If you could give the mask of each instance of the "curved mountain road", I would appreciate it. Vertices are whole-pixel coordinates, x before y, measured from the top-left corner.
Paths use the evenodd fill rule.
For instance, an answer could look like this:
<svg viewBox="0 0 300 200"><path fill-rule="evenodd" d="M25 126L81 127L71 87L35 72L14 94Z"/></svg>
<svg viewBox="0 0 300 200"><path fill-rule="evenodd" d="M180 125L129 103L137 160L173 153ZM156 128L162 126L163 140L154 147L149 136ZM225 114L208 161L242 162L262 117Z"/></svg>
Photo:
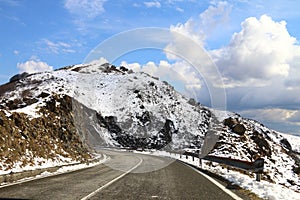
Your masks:
<svg viewBox="0 0 300 200"><path fill-rule="evenodd" d="M115 199L203 199L215 199L230 200L234 198L226 193L206 178L190 167L180 162L165 158L127 152L105 151L101 151L112 158L105 163L94 167L73 172L49 177L22 183L6 187L0 188L0 198L7 199ZM159 169L153 171L154 167Z"/></svg>

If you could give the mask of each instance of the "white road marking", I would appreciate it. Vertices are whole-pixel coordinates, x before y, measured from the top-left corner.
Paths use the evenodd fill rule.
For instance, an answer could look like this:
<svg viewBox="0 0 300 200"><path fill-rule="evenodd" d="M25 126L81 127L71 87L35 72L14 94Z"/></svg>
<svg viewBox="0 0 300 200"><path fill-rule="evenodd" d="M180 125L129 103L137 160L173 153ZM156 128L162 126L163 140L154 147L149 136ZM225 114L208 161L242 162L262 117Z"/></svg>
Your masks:
<svg viewBox="0 0 300 200"><path fill-rule="evenodd" d="M209 176L205 174L191 166L184 163L183 164L189 167L206 178L217 186L226 193L234 199L237 200L244 200L226 188L218 182Z"/></svg>
<svg viewBox="0 0 300 200"><path fill-rule="evenodd" d="M139 163L132 168L126 172L115 178L109 182L99 188L88 195L82 198L81 200L87 200L92 197L96 195L99 192L113 183L125 176L131 172L139 166L143 161L143 159L139 157L140 161Z"/></svg>

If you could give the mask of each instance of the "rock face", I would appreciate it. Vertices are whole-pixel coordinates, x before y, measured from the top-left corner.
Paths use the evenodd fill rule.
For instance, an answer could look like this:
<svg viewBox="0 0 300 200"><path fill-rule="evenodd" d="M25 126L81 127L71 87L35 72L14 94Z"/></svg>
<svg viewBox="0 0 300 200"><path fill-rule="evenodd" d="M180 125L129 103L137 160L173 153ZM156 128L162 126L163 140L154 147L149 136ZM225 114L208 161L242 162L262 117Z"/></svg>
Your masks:
<svg viewBox="0 0 300 200"><path fill-rule="evenodd" d="M258 131L254 131L252 137L251 135L251 139L252 139L254 143L256 143L259 148L258 154L262 157L266 156L271 157L272 152L271 149L271 148L268 142L263 135L264 134L259 133Z"/></svg>
<svg viewBox="0 0 300 200"><path fill-rule="evenodd" d="M21 79L26 78L29 74L25 72L24 73L15 75L14 76L10 78L9 82L12 82L17 81Z"/></svg>
<svg viewBox="0 0 300 200"><path fill-rule="evenodd" d="M227 118L223 121L224 125L230 127L228 128L233 128L234 126L238 124L238 123L237 119L235 119L231 117L230 117L228 118Z"/></svg>
<svg viewBox="0 0 300 200"><path fill-rule="evenodd" d="M37 118L31 119L25 114L15 112L8 116L4 110L0 110L0 142L1 144L0 159L3 163L1 170L11 169L17 161L21 161L23 166L30 165L34 165L36 157L47 159L56 159L58 155L75 160L81 161L90 158L90 154L86 145L82 143L73 122L71 111L72 102L70 97L66 96L55 96L57 95L51 97L46 103L45 107L41 108L39 112L41 116Z"/></svg>
<svg viewBox="0 0 300 200"><path fill-rule="evenodd" d="M242 124L237 124L233 126L232 131L237 134L240 135L244 135L246 130L245 126Z"/></svg>
<svg viewBox="0 0 300 200"><path fill-rule="evenodd" d="M285 138L284 138L280 140L280 142L284 147L290 151L292 150L292 147L288 140Z"/></svg>
<svg viewBox="0 0 300 200"><path fill-rule="evenodd" d="M224 125L229 127L233 132L239 135L244 135L245 131L246 131L246 127L244 125L239 123L238 119L236 118L228 117L230 118L226 118L223 122Z"/></svg>

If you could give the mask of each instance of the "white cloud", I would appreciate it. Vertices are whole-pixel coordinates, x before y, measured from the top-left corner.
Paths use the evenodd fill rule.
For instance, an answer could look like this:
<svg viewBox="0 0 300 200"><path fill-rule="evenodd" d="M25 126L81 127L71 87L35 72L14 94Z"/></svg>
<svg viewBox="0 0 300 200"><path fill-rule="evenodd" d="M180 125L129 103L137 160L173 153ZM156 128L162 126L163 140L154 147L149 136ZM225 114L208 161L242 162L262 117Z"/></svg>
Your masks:
<svg viewBox="0 0 300 200"><path fill-rule="evenodd" d="M156 1L150 1L148 2L144 2L144 5L149 8L153 7L160 8L161 6L160 2Z"/></svg>
<svg viewBox="0 0 300 200"><path fill-rule="evenodd" d="M242 114L245 115L255 115L255 118L259 118L262 121L264 121L276 123L281 123L286 121L291 118L291 117L297 113L297 111L293 110L282 109L278 108L272 108L270 109L258 109L248 110L242 111Z"/></svg>
<svg viewBox="0 0 300 200"><path fill-rule="evenodd" d="M225 87L226 91L229 110L240 112L244 115L265 122L275 129L292 132L299 132L300 126L300 77L300 46L296 39L290 35L287 29L287 25L285 21L275 21L267 15L263 15L259 18L251 17L244 20L241 24L241 30L233 34L228 45L208 52L215 62L225 82L225 86L217 82L212 84L216 87ZM200 46L205 47L206 43L213 33L214 29L219 30L221 26L225 29L228 22L230 13L234 8L229 3L217 1L206 10L200 14L198 19L192 18L185 22L170 27L171 31L178 32L183 35L190 38ZM173 42L166 47L165 51L175 52L176 49L181 48L188 54L190 58L196 58L200 64L201 59L195 50L188 44L185 46L180 37L175 37ZM205 85L201 84L201 88L198 89L198 98L203 102L209 102L210 96L205 93ZM176 62L180 62L179 58L167 52L166 56L170 59L177 59ZM201 66L201 72L208 70L209 66L204 64ZM209 72L204 75L211 75ZM203 96L205 96L205 100L203 101Z"/></svg>
<svg viewBox="0 0 300 200"><path fill-rule="evenodd" d="M63 53L75 53L75 51L76 50L72 49L72 45L69 44L64 42L54 42L47 39L43 40L44 44L45 42L46 48L49 52L51 52L56 54Z"/></svg>
<svg viewBox="0 0 300 200"><path fill-rule="evenodd" d="M184 11L185 10L179 7L176 7L176 10L179 12L183 13Z"/></svg>
<svg viewBox="0 0 300 200"><path fill-rule="evenodd" d="M225 24L229 21L229 15L231 11L231 5L229 4L225 1L219 1L219 2L209 6L206 10L199 15L200 18L201 28L206 34L207 35L209 35L218 25Z"/></svg>
<svg viewBox="0 0 300 200"><path fill-rule="evenodd" d="M298 110L293 110L278 108L268 108L264 109L254 109L241 111L240 114L245 117L249 117L250 118L255 119L269 127L272 127L278 131L289 133L299 133L300 127L300 111Z"/></svg>
<svg viewBox="0 0 300 200"><path fill-rule="evenodd" d="M173 25L170 27L171 31L175 31L189 37L197 42L203 46L205 41L210 34L216 27L217 26L226 23L229 19L229 15L231 11L231 5L230 5L226 2L221 1L217 3L209 6L206 10L199 14L199 18L191 18L184 23L179 23L175 26Z"/></svg>
<svg viewBox="0 0 300 200"><path fill-rule="evenodd" d="M259 19L252 17L246 19L242 24L242 29L239 33L235 33L232 37L230 44L226 47L212 51L212 56L225 77L230 81L239 83L242 82L248 84L248 81L255 80L259 83L259 80L265 81L277 77L287 77L289 74L290 64L294 56L295 48L299 48L295 45L296 39L289 34L286 28L286 21L276 22L269 17L263 14Z"/></svg>
<svg viewBox="0 0 300 200"><path fill-rule="evenodd" d="M203 42L204 42L206 36L204 34L199 28L198 30L197 24L194 19L190 19L185 23L184 24L178 23L176 26L172 25L171 24L170 30L181 34L187 36L192 39L196 42L203 46Z"/></svg>
<svg viewBox="0 0 300 200"><path fill-rule="evenodd" d="M167 61L162 60L157 64L153 62L149 62L143 65L141 65L138 63L128 63L124 61L121 64L121 65L134 71L142 71L156 77L160 77L163 81L164 80L180 83L186 90L191 90L200 89L202 85L202 82L199 76L193 67L187 63L183 61L179 61L171 64Z"/></svg>
<svg viewBox="0 0 300 200"><path fill-rule="evenodd" d="M44 62L37 60L32 59L23 63L17 63L17 68L18 68L20 73L26 72L29 73L33 73L45 71L52 71L53 69L53 67L48 65L46 62Z"/></svg>
<svg viewBox="0 0 300 200"><path fill-rule="evenodd" d="M300 127L300 111L298 110L299 111L295 111L288 117L288 121L293 124L299 125Z"/></svg>
<svg viewBox="0 0 300 200"><path fill-rule="evenodd" d="M104 4L107 0L65 0L64 7L71 13L81 17L86 17L92 19L106 11L105 10L103 6Z"/></svg>
<svg viewBox="0 0 300 200"><path fill-rule="evenodd" d="M213 101L223 105L221 102L224 97L221 97L224 91L220 91L220 87L214 87L213 89L211 85L215 85L222 86L222 79L219 72L214 63L213 63L209 54L205 49L205 43L207 38L207 34L203 28L203 20L207 20L214 23L210 27L215 27L217 23L216 20L227 21L222 18L227 18L230 11L230 6L225 3L221 2L213 6L209 7L202 15L200 14L198 19L191 18L186 22L171 26L170 29L173 37L171 42L166 46L164 50L168 59L173 60L180 64L183 59L192 64L193 66L193 73L197 73L197 76L193 76L198 79L198 83L194 84L190 83L188 88L192 87L198 90L199 98L195 98L206 102L210 102L211 94L212 92L216 97L217 95L219 100L215 100ZM198 84L201 82L206 82L206 87L203 87L203 84ZM213 19L209 20L210 18L214 18L217 14L217 19ZM205 26L209 27L210 26L207 22ZM203 95L205 93L209 93L209 95ZM212 28L208 30L212 31ZM200 81L200 75L202 79ZM205 100L202 98L205 96Z"/></svg>
<svg viewBox="0 0 300 200"><path fill-rule="evenodd" d="M197 19L191 18L184 23L179 23L176 25L171 25L170 29L172 33L173 32L181 34L186 37L190 38L192 40L201 47L204 47L207 37L209 37L211 31L217 26L228 20L228 16L231 9L230 5L225 2L220 2L215 5L208 6L210 7L203 12L202 12ZM174 39L174 42L170 44L165 48L166 52L170 51L173 52L177 49L184 47L185 51L189 54L189 59L193 58L195 60L199 60L199 53L195 52L194 48L189 44L184 45L182 39L186 40L182 37L177 34ZM176 56L167 53L168 59L176 59Z"/></svg>
<svg viewBox="0 0 300 200"><path fill-rule="evenodd" d="M19 55L19 51L18 50L14 50L13 52L15 55Z"/></svg>
<svg viewBox="0 0 300 200"><path fill-rule="evenodd" d="M110 63L109 62L106 58L102 57L99 58L99 59L91 61L91 62L88 63L91 64L96 64L101 65L106 63Z"/></svg>

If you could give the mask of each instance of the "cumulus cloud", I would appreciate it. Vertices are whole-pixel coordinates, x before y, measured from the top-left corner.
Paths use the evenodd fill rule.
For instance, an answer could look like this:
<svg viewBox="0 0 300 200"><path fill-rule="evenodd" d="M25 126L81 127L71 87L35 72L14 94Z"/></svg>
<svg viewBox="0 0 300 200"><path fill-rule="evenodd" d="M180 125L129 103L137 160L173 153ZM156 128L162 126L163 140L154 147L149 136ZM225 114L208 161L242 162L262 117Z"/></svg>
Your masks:
<svg viewBox="0 0 300 200"><path fill-rule="evenodd" d="M202 46L206 45L205 44L205 41L210 34L216 27L217 26L226 23L229 19L229 15L231 11L231 6L226 2L221 1L219 2L209 6L206 10L199 14L198 18L191 18L184 23L179 23L175 25L171 25L170 30L184 35L190 38Z"/></svg>
<svg viewBox="0 0 300 200"><path fill-rule="evenodd" d="M94 60L88 63L91 64L97 64L101 65L106 63L110 63L109 62L106 58L102 57L101 57L98 59Z"/></svg>
<svg viewBox="0 0 300 200"><path fill-rule="evenodd" d="M298 132L300 128L300 90L300 46L295 37L291 36L287 29L287 23L284 21L275 21L269 16L263 14L260 18L250 17L241 22L241 30L233 34L228 45L207 52L217 66L222 80L225 84L215 79L214 87L226 88L227 100L227 105L229 110L240 112L244 116L256 119L260 121L265 122L275 129L283 131ZM217 26L226 24L229 19L230 13L232 6L228 3L219 1L213 4L206 10L200 14L198 19L192 18L185 22L170 27L170 30L181 34L188 37L200 46L205 47L210 34ZM185 46L180 37L174 37L174 41L165 48L167 58L180 62L180 56L168 53L180 48L199 64L201 72L206 72L211 66L207 65L202 59L190 44ZM208 103L210 96L204 93L208 91L200 80L202 84L198 91L197 89L198 98L203 103L203 97L206 97L205 101ZM213 76L213 73L202 73L209 76Z"/></svg>
<svg viewBox="0 0 300 200"><path fill-rule="evenodd" d="M226 3L220 2L212 6L211 6L201 14L199 16L197 19L191 18L184 23L179 23L175 25L170 26L170 30L174 35L173 41L164 48L167 58L172 60L182 59L181 55L184 55L188 62L192 63L202 74L204 78L209 79L214 84L218 85L222 85L221 77L220 77L215 65L211 60L209 53L205 49L205 44L208 34L204 28L205 26L209 27L215 27L217 23L217 19L223 21L228 18L228 14L230 11L230 6ZM171 52L179 52L180 54L175 55ZM213 28L210 28L211 32ZM206 20L209 22L204 22ZM210 25L209 23L214 23Z"/></svg>
<svg viewBox="0 0 300 200"><path fill-rule="evenodd" d="M156 1L147 1L149 2L144 2L144 5L149 8L153 7L160 8L161 6L160 2Z"/></svg>
<svg viewBox="0 0 300 200"><path fill-rule="evenodd" d="M45 71L52 71L53 69L53 67L48 65L46 62L43 62L36 59L32 59L23 63L17 63L17 68L18 68L20 73L26 72L29 73L33 73Z"/></svg>
<svg viewBox="0 0 300 200"><path fill-rule="evenodd" d="M219 1L219 2L209 6L206 10L199 15L200 19L201 28L205 33L207 35L209 34L219 25L227 23L229 20L229 15L231 11L231 5L225 1Z"/></svg>
<svg viewBox="0 0 300 200"><path fill-rule="evenodd" d="M248 81L254 80L259 84L259 80L265 81L276 77L281 78L289 76L290 64L294 56L294 52L296 41L296 39L290 35L286 28L286 21L277 22L273 21L269 16L263 15L259 19L252 17L246 19L242 24L242 30L239 32L234 34L229 45L223 48L212 51L212 55L216 63L226 78L233 83L235 82L239 84L242 82L248 84Z"/></svg>
<svg viewBox="0 0 300 200"><path fill-rule="evenodd" d="M103 6L104 4L107 0L65 0L64 7L71 13L82 17L86 17L92 19L106 11L105 10Z"/></svg>
<svg viewBox="0 0 300 200"><path fill-rule="evenodd" d="M173 25L170 26L170 31L176 32L181 34L190 38L201 45L202 47L206 36L205 35L202 31L201 29L198 29L197 24L194 19L189 19L188 21L182 24L183 23L179 23L176 25L175 26Z"/></svg>
<svg viewBox="0 0 300 200"><path fill-rule="evenodd" d="M180 83L186 91L181 91L184 92L196 90L201 88L202 84L202 82L199 76L193 67L184 61L177 62L173 63L169 63L168 61L162 60L157 64L153 62L149 62L143 65L141 65L138 63L128 63L124 61L121 64L121 65L134 71L142 71L156 77L160 77L163 81L164 80L170 81L176 83Z"/></svg>

